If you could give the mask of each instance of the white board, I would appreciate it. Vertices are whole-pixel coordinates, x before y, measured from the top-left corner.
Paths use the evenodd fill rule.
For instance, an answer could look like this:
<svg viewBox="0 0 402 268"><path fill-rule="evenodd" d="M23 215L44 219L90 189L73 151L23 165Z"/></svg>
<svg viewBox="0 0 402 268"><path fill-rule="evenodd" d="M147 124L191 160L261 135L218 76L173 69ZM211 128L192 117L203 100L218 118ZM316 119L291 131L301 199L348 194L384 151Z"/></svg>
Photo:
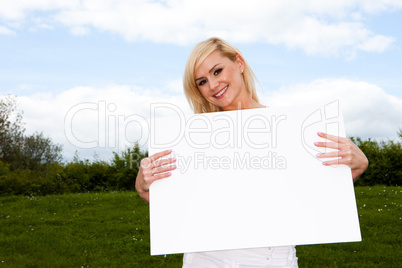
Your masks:
<svg viewBox="0 0 402 268"><path fill-rule="evenodd" d="M336 101L325 105L255 109L184 116L178 112L176 117L152 118L149 145L149 155L167 149L172 149L177 161L177 168L169 178L157 181L150 186L150 200L151 255L233 249L289 245L361 241L357 211L350 168L344 165L333 167L325 166L315 155L323 150L314 146L314 142L323 140L315 133L319 131L345 137L344 125L337 100Z"/></svg>

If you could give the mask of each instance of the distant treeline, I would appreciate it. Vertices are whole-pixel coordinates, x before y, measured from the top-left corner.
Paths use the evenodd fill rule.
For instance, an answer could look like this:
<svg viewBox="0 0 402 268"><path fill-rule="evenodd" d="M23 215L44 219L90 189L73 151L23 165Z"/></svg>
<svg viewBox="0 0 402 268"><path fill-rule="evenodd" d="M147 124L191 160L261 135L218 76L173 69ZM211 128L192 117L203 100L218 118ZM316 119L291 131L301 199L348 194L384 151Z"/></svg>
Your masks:
<svg viewBox="0 0 402 268"><path fill-rule="evenodd" d="M40 168L32 169L10 169L11 164L0 161L0 195L40 195L70 193L85 192L99 192L135 190L135 180L138 170L140 159L146 157L147 152L141 152L137 143L133 148L119 154L115 153L111 162L98 160L93 161L85 160L81 160L76 156L73 161L66 163L56 162L43 164Z"/></svg>
<svg viewBox="0 0 402 268"><path fill-rule="evenodd" d="M147 152L142 152L137 144L123 152L115 152L113 158L108 161L94 160L96 161L81 160L77 154L71 162L63 163L62 158L62 145L55 144L41 133L37 133L30 135L25 135L22 125L22 113L16 109L15 98L9 97L0 100L0 195L41 195L82 192L134 190L136 177L141 159L147 156ZM397 186L402 185L402 130L398 131L399 140L377 141L370 139L366 140L356 137L351 138L367 156L369 160L369 167L357 181L354 185L380 185Z"/></svg>

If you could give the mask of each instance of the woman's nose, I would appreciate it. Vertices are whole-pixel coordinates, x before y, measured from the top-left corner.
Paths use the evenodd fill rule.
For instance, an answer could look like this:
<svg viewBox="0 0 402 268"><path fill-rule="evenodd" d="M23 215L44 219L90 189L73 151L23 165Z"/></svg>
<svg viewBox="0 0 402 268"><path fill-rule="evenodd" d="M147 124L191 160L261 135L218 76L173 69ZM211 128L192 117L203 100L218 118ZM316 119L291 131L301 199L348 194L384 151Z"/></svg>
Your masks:
<svg viewBox="0 0 402 268"><path fill-rule="evenodd" d="M217 89L219 84L220 83L216 80L218 79L210 79L210 90L212 90L212 91Z"/></svg>

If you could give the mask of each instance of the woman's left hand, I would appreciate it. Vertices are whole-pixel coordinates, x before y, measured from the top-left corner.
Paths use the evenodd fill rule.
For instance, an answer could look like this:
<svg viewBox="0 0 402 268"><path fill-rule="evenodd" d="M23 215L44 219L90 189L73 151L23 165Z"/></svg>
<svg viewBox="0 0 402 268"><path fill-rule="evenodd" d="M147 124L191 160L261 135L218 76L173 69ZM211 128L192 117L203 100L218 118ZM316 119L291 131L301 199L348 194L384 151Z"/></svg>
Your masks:
<svg viewBox="0 0 402 268"><path fill-rule="evenodd" d="M368 160L364 153L359 149L357 145L352 142L349 138L345 138L320 132L317 133L317 135L332 142L314 142L315 146L320 147L336 149L337 151L330 152L326 153L320 153L316 155L319 158L332 158L336 157L337 159L323 162L323 164L328 166L341 164L345 164L351 168L353 181L354 181L367 169L368 165Z"/></svg>

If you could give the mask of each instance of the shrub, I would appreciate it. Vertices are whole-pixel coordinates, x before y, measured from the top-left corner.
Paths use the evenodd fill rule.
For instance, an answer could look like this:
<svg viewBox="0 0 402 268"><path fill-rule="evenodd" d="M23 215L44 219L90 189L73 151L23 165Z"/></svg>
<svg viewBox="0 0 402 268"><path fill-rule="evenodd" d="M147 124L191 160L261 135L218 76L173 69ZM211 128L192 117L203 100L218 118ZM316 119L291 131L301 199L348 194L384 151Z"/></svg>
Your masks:
<svg viewBox="0 0 402 268"><path fill-rule="evenodd" d="M391 140L379 142L371 139L365 140L358 138L351 138L356 144L365 154L369 161L369 167L360 177L355 184L358 185L369 185L369 186L381 184L381 185L396 186L402 185L402 137L399 133L400 141L395 141Z"/></svg>

